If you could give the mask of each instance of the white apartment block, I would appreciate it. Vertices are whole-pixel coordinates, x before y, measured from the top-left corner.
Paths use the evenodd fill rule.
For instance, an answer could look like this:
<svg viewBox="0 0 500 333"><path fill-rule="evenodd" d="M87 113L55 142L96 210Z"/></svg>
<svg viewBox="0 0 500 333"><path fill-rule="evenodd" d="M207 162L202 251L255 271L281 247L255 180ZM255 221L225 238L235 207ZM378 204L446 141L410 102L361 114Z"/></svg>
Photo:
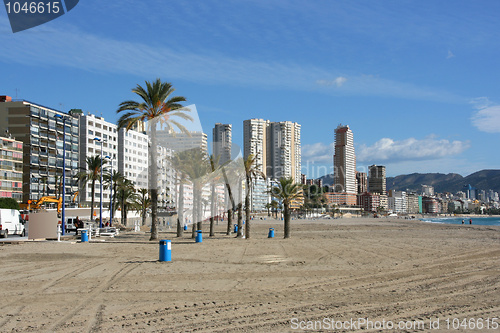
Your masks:
<svg viewBox="0 0 500 333"><path fill-rule="evenodd" d="M172 156L172 150L165 148L166 147L157 146L157 160L158 188L158 201L161 206L175 206L175 194L176 174L172 166L171 160Z"/></svg>
<svg viewBox="0 0 500 333"><path fill-rule="evenodd" d="M177 133L172 133L166 130L160 130L156 132L157 144L173 151L183 151L195 148L202 148L204 152L208 152L207 143L207 134L201 132Z"/></svg>
<svg viewBox="0 0 500 333"><path fill-rule="evenodd" d="M301 148L300 135L301 125L288 121L270 123L270 135L268 143L270 147L268 155L268 172L270 177L277 179L284 177L292 177L297 184L301 181Z"/></svg>
<svg viewBox="0 0 500 333"><path fill-rule="evenodd" d="M402 191L395 191L391 190L389 191L388 204L388 209L393 211L395 213L406 213L408 212L407 203L408 205L406 192Z"/></svg>
<svg viewBox="0 0 500 333"><path fill-rule="evenodd" d="M149 161L148 154L148 144L149 142L148 135L134 130L127 131L123 128L118 130L118 171L128 179L132 181L136 188L144 188L148 189L148 165Z"/></svg>
<svg viewBox="0 0 500 333"><path fill-rule="evenodd" d="M79 139L80 145L80 153L79 166L81 170L88 170L86 161L87 157L95 156L96 155L101 156L101 143L96 138L102 141L102 157L104 160L107 155L111 158L103 168L103 172L107 172L111 167L115 170L118 170L118 138L117 127L115 124L105 121L103 117L98 117L91 114L81 115L79 124L80 128L80 135ZM91 182L88 182L85 187L79 189L79 202L91 203ZM95 193L94 202L97 203L100 201L100 180L95 181ZM109 204L110 198L110 190L103 190L103 202Z"/></svg>
<svg viewBox="0 0 500 333"><path fill-rule="evenodd" d="M292 177L296 183L301 181L301 153L300 132L301 126L297 123L288 121L278 122L270 122L269 120L257 119L244 120L244 158L246 158L251 154L255 156L256 160L256 168L266 175L267 182L262 179L256 179L252 185L251 198L252 209L257 211L266 209L264 206L270 201L268 193L268 189L270 181L284 177Z"/></svg>

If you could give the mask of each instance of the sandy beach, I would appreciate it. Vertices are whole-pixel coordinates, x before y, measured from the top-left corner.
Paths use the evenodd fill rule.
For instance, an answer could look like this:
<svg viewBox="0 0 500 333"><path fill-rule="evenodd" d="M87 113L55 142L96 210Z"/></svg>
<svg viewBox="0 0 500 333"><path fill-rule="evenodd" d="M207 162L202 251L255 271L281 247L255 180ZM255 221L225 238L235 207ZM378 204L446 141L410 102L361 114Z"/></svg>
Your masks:
<svg viewBox="0 0 500 333"><path fill-rule="evenodd" d="M215 238L204 234L203 243L195 243L187 232L183 238L175 238L174 230L161 233L161 239L172 239L172 262L158 262L158 242L148 242L149 234L125 233L116 238L94 243L66 242L29 242L0 245L1 281L0 332L191 332L284 332L308 330L316 322L315 331L411 331L449 331L460 332L477 331L468 326L451 327L454 318L483 322L483 331L500 331L486 328L486 319L491 329L500 316L500 228L474 225L459 226L393 219L345 219L332 220L292 220L292 238L284 240L282 221L253 221L252 238L247 240L226 236L224 223L217 226ZM375 327L346 326L347 321L363 318L374 323ZM275 238L267 239L268 227L276 228ZM340 330L325 326L336 322L344 323ZM392 323L395 327L376 327L381 322ZM404 330L396 326L403 322L408 326Z"/></svg>

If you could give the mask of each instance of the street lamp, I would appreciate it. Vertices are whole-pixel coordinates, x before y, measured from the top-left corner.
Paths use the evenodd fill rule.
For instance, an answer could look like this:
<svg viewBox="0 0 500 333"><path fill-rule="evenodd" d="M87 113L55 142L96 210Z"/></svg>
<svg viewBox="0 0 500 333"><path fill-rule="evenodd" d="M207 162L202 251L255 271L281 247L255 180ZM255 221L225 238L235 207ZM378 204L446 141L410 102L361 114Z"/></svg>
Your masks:
<svg viewBox="0 0 500 333"><path fill-rule="evenodd" d="M65 196L66 192L65 183L66 178L65 175L65 157L66 153L65 144L65 124L67 117L57 114L54 118L59 118L63 120L63 161L62 182L62 211L61 215L62 219L61 231L62 235L65 235Z"/></svg>
<svg viewBox="0 0 500 333"><path fill-rule="evenodd" d="M110 160L111 165L110 180L110 221L109 225L110 227L112 226L113 210L113 161L111 157L109 156L105 156L105 158Z"/></svg>
<svg viewBox="0 0 500 333"><path fill-rule="evenodd" d="M100 219L99 228L102 228L102 211L103 191L103 180L102 165L103 157L102 159L103 147L103 140L99 138L95 137L97 138L94 138L94 141L100 142L101 149L100 150L100 155L101 153L100 160L100 164L101 162L100 169Z"/></svg>

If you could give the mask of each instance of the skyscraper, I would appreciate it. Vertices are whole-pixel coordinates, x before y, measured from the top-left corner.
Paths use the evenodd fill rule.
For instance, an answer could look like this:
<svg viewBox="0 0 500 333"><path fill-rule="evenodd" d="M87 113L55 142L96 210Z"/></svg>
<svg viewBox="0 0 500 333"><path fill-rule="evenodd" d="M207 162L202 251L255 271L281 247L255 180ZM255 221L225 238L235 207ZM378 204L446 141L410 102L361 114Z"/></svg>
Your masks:
<svg viewBox="0 0 500 333"><path fill-rule="evenodd" d="M384 166L371 165L369 168L369 177L368 184L370 193L377 193L382 195L386 195L386 171Z"/></svg>
<svg viewBox="0 0 500 333"><path fill-rule="evenodd" d="M232 135L232 124L226 124L216 123L213 132L213 149L212 149L214 157L219 157L219 164L221 165L231 160Z"/></svg>
<svg viewBox="0 0 500 333"><path fill-rule="evenodd" d="M284 177L292 177L296 183L300 183L301 179L301 152L300 133L301 125L290 121L276 122L260 119L250 119L244 121L244 158L246 158L251 154L256 157L255 167L259 170L266 176L268 185L271 180L275 180ZM266 182L262 179L256 179L253 186L252 198L253 210L263 210L265 205L268 201L267 187Z"/></svg>
<svg viewBox="0 0 500 333"><path fill-rule="evenodd" d="M335 142L334 165L334 192L357 194L356 177L356 161L353 140L353 134L348 125L344 126L339 124L335 131Z"/></svg>
<svg viewBox="0 0 500 333"><path fill-rule="evenodd" d="M252 154L256 157L256 162L258 169L264 173L268 178L277 179L284 177L292 177L296 183L300 183L301 179L301 142L300 137L301 125L290 121L276 122L260 119L244 120L244 158Z"/></svg>

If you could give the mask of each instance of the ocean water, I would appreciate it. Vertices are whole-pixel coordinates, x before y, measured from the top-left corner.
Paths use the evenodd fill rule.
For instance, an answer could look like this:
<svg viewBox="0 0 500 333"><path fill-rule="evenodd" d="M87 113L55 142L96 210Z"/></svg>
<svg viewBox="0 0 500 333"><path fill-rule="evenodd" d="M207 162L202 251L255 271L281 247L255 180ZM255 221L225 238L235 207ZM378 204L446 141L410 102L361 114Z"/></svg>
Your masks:
<svg viewBox="0 0 500 333"><path fill-rule="evenodd" d="M462 220L464 220L464 224L469 225L469 218L461 217L441 217L437 218L424 218L420 219L421 221L433 223L455 224L462 225ZM472 225L481 225L500 226L500 217L472 217Z"/></svg>

